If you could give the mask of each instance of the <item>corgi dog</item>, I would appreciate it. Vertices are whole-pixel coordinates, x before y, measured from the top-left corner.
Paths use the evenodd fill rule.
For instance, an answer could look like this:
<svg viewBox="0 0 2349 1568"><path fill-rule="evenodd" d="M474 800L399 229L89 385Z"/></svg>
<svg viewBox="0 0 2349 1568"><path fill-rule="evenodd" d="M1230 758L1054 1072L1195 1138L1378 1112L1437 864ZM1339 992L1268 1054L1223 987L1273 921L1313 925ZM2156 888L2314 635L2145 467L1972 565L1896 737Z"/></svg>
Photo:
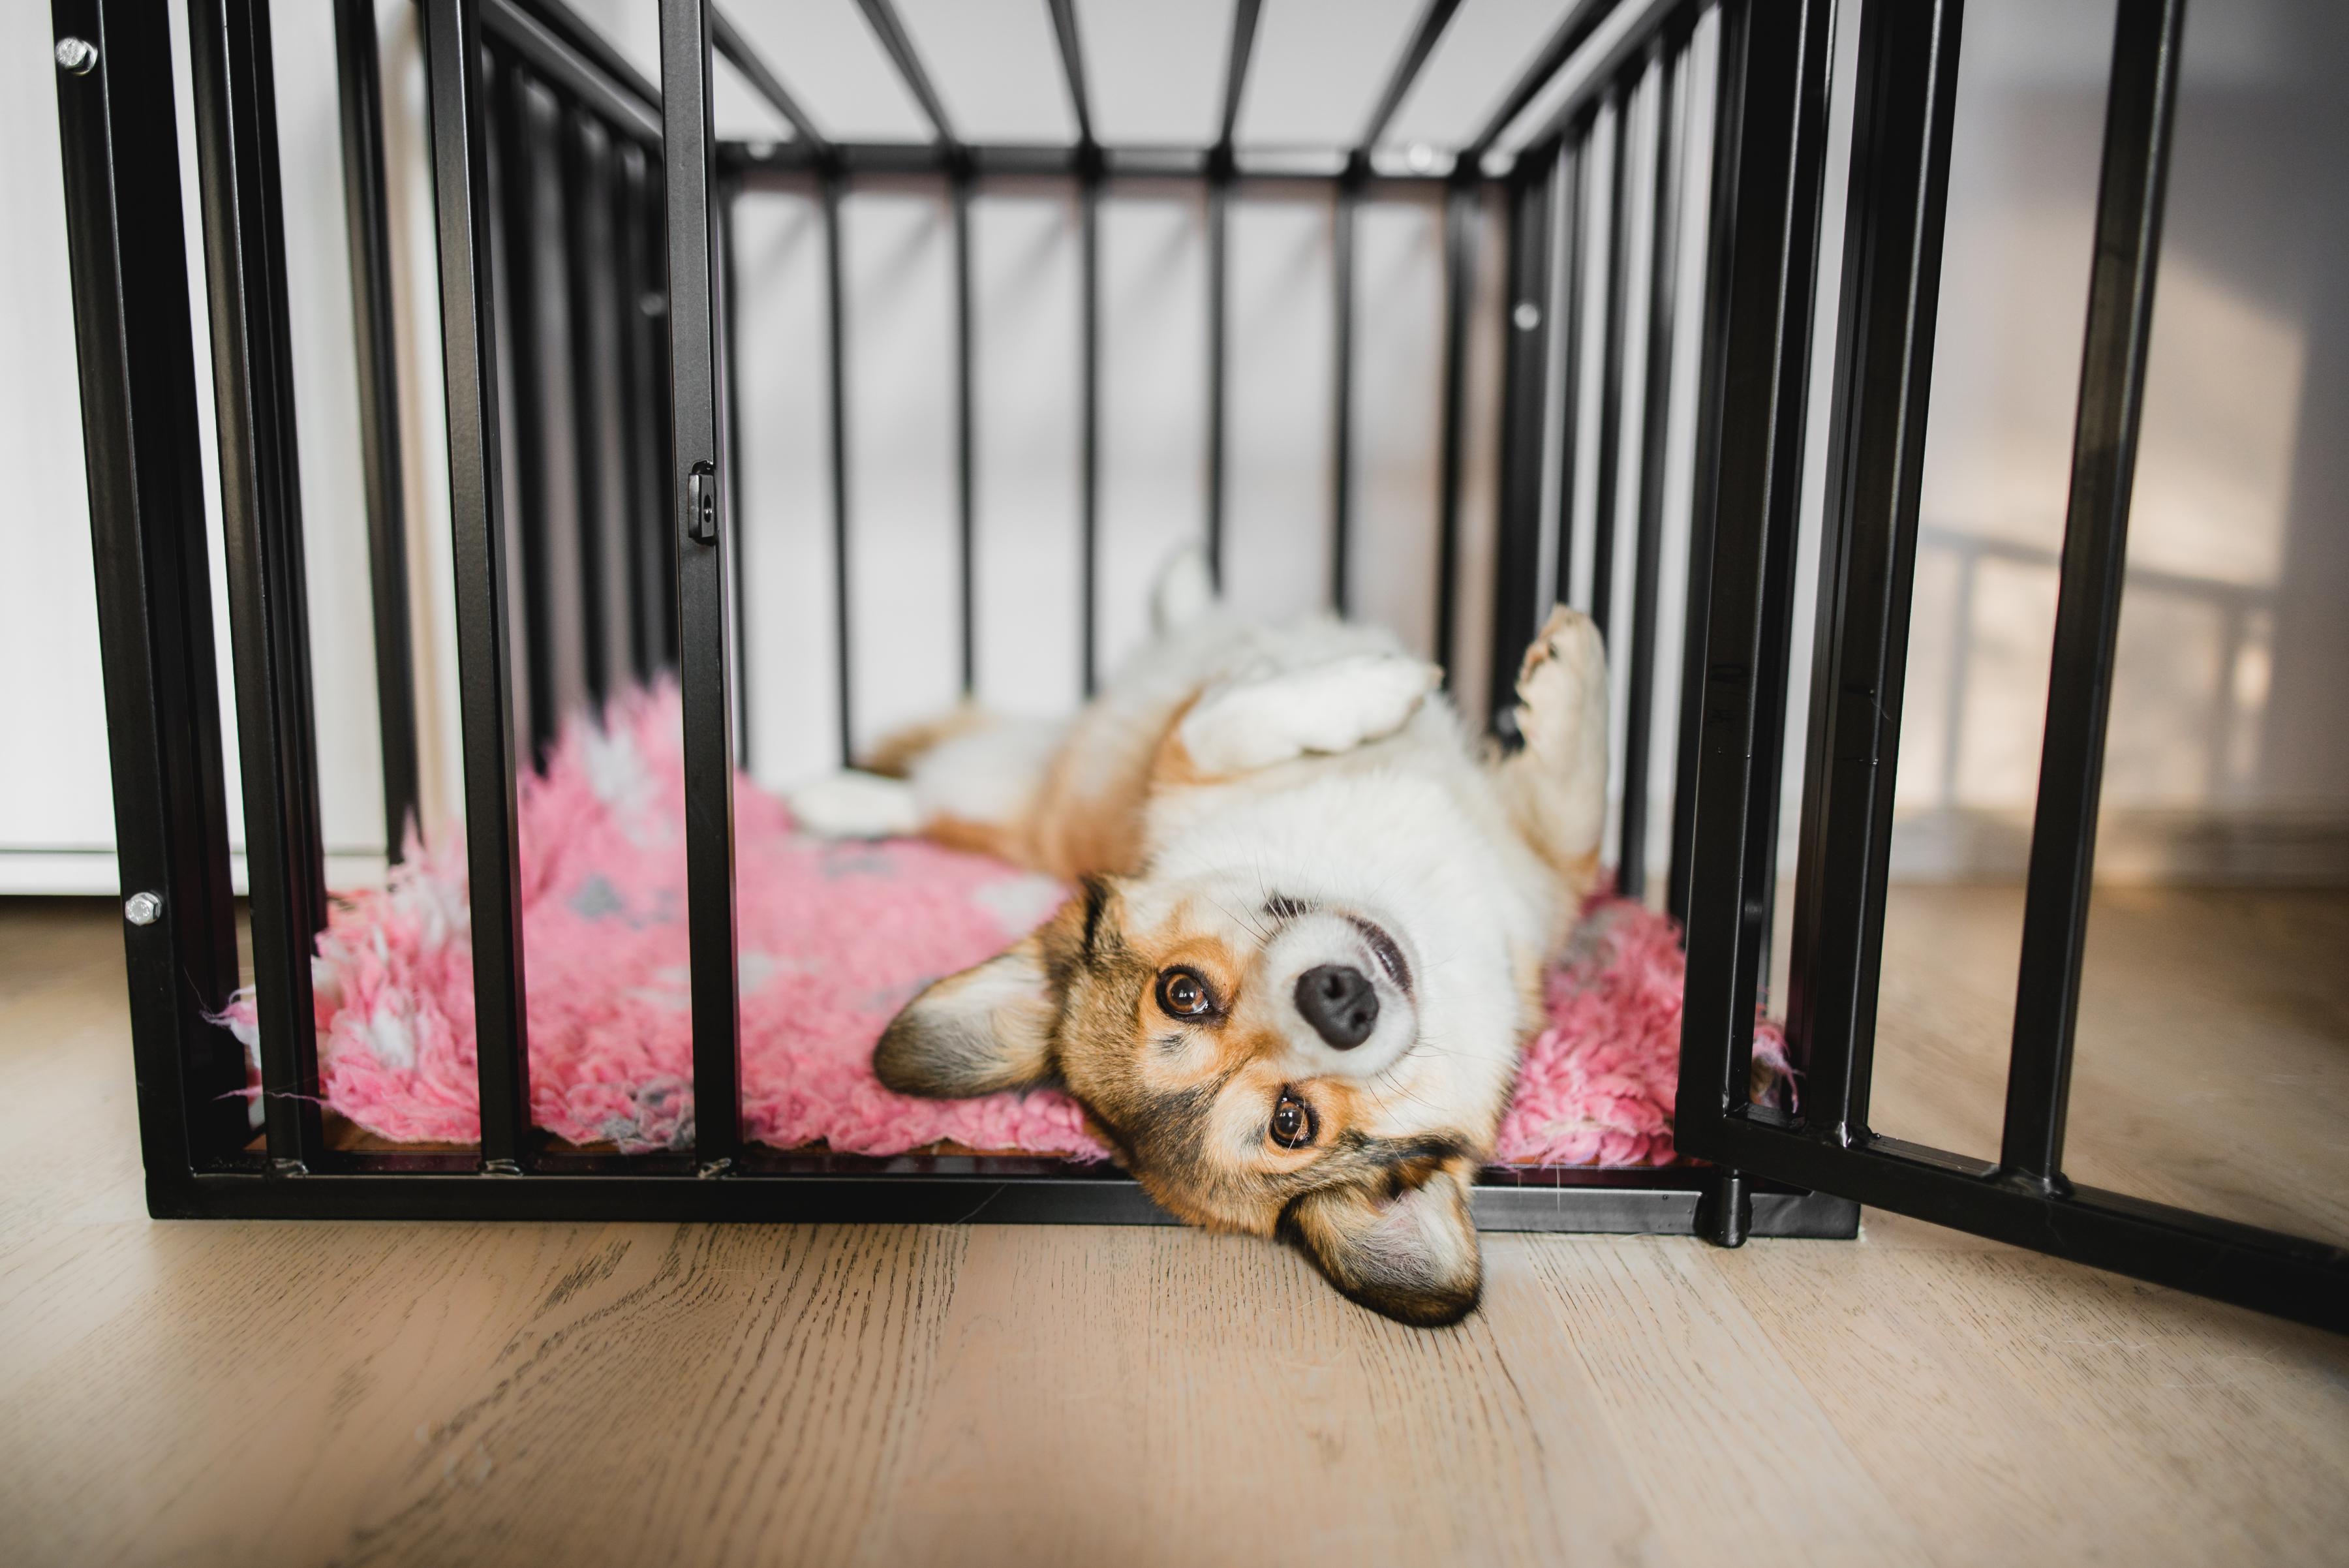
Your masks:
<svg viewBox="0 0 2349 1568"><path fill-rule="evenodd" d="M1514 751L1473 742L1430 666L1384 632L1325 618L1286 628L1246 625L1215 603L1203 559L1180 558L1155 593L1156 639L1071 722L1052 726L958 714L886 744L867 767L799 790L792 801L804 828L833 836L917 834L1055 876L1080 889L1042 927L994 959L931 984L903 1009L876 1044L874 1067L885 1085L913 1096L961 1097L1050 1085L1072 1095L1117 1158L1163 1208L1202 1227L1287 1240L1354 1302L1409 1324L1450 1324L1475 1308L1483 1278L1469 1189L1493 1148L1526 1043L1539 1026L1544 963L1562 948L1597 873L1608 771L1607 680L1599 633L1586 616L1557 607L1522 659Z"/></svg>

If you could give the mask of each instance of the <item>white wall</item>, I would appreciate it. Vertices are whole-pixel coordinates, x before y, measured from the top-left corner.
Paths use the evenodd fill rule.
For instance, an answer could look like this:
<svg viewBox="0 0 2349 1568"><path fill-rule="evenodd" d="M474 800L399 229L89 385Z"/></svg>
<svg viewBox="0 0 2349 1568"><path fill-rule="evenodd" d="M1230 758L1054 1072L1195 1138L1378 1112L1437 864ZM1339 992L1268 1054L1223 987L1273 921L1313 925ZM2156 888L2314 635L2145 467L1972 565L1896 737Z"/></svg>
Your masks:
<svg viewBox="0 0 2349 1568"><path fill-rule="evenodd" d="M0 891L110 891L116 876L58 151L51 28L42 7L14 6L0 16L1 209L12 215L0 268L10 306L0 314L0 470L16 477L18 503L0 523ZM330 7L279 6L274 36L287 251L313 649L324 838L337 881L380 877L383 837L380 771L350 337ZM184 15L171 8L201 430L203 440L218 664L224 675L230 662L217 484ZM223 718L232 840L241 883L243 830L234 723ZM223 716L234 711L223 684Z"/></svg>
<svg viewBox="0 0 2349 1568"><path fill-rule="evenodd" d="M105 761L105 734L76 371L49 19L47 6L0 7L0 211L9 214L9 238L0 244L0 472L9 476L10 504L0 511L0 839L8 848L1 888L110 879L113 825Z"/></svg>

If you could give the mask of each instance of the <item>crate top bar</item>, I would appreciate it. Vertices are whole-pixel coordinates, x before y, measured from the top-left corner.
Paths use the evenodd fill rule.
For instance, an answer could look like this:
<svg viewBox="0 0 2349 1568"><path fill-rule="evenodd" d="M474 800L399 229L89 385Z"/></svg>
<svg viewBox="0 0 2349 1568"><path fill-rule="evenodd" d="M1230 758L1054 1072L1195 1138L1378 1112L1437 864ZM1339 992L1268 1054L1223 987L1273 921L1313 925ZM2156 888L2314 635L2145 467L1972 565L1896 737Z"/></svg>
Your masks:
<svg viewBox="0 0 2349 1568"><path fill-rule="evenodd" d="M1246 122L1263 117L1265 103L1293 95L1298 66L1292 58L1279 83L1257 79L1268 67L1263 0L1237 0L1201 95L1213 98L1209 134L1150 143L1116 136L1100 117L1116 105L1114 27L1082 27L1077 0L1036 0L1055 57L1049 67L1066 92L1074 136L1023 140L977 135L950 110L936 66L959 67L955 50L925 47L894 0L856 0L873 49L904 88L926 136L852 135L845 115L827 115L802 94L829 69L821 53L842 47L837 37L810 39L806 52L777 56L774 26L763 28L766 53L732 15L711 11L714 50L788 130L788 136L720 137L725 164L735 172L1102 174L1117 177L1233 175L1277 179L1471 180L1506 172L1525 151L1554 139L1659 31L1687 22L1717 0L1557 0L1544 40L1529 58L1499 35L1494 15L1454 0L1425 0L1389 46L1393 51L1373 73L1350 65L1332 76L1331 103L1359 89L1357 130L1333 129L1309 146L1248 140ZM563 0L479 0L485 33L629 136L649 146L659 142L659 86ZM1449 117L1456 130L1431 137L1428 122ZM1481 94L1485 104L1472 114L1458 110Z"/></svg>

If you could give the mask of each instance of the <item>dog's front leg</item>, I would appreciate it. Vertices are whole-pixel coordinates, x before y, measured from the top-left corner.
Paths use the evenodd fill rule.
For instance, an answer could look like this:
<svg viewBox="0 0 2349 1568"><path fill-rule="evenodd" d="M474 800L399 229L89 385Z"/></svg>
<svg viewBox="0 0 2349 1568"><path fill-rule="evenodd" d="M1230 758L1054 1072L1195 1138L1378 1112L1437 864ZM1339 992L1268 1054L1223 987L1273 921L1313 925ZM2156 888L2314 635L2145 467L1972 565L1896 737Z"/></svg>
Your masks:
<svg viewBox="0 0 2349 1568"><path fill-rule="evenodd" d="M1606 815L1609 768L1608 665L1600 634L1588 616L1557 606L1524 657L1516 686L1519 703L1515 712L1524 746L1497 763L1496 775L1506 800L1529 844L1579 888L1596 875Z"/></svg>
<svg viewBox="0 0 2349 1568"><path fill-rule="evenodd" d="M1277 668L1231 677L1206 687L1180 722L1177 732L1193 765L1206 774L1231 774L1267 767L1312 753L1339 753L1396 732L1442 680L1438 668L1399 652L1361 652L1299 667Z"/></svg>

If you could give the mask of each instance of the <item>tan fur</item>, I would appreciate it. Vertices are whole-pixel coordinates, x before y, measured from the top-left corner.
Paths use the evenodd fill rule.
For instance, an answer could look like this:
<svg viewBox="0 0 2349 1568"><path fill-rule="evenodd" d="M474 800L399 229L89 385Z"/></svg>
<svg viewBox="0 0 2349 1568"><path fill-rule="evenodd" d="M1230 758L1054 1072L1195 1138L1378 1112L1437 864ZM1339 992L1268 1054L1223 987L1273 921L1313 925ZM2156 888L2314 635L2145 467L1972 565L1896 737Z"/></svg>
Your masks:
<svg viewBox="0 0 2349 1568"><path fill-rule="evenodd" d="M915 762L946 742L981 729L990 722L986 711L967 701L937 717L895 731L873 746L858 763L862 771L885 777L905 778Z"/></svg>
<svg viewBox="0 0 2349 1568"><path fill-rule="evenodd" d="M926 820L921 835L949 847L990 855L1071 883L1089 876L1131 874L1141 867L1144 811L1153 795L1204 781L1182 745L1177 727L1191 703L1175 707L1142 743L1106 756L1066 749L1056 754L1026 813L1008 822L983 822L948 815ZM959 717L900 732L875 752L901 775L934 748L977 727Z"/></svg>
<svg viewBox="0 0 2349 1568"><path fill-rule="evenodd" d="M926 823L921 836L946 847L966 852L988 856L1019 865L1035 865L1024 823L1007 824L984 822L957 816L937 816Z"/></svg>
<svg viewBox="0 0 2349 1568"><path fill-rule="evenodd" d="M1076 779L1080 760L1074 752L1065 752L1053 762L1025 826L1029 867L1068 880L1096 874L1116 874L1135 869L1140 859L1143 807L1148 789L1148 754L1115 759L1110 786L1088 791Z"/></svg>

